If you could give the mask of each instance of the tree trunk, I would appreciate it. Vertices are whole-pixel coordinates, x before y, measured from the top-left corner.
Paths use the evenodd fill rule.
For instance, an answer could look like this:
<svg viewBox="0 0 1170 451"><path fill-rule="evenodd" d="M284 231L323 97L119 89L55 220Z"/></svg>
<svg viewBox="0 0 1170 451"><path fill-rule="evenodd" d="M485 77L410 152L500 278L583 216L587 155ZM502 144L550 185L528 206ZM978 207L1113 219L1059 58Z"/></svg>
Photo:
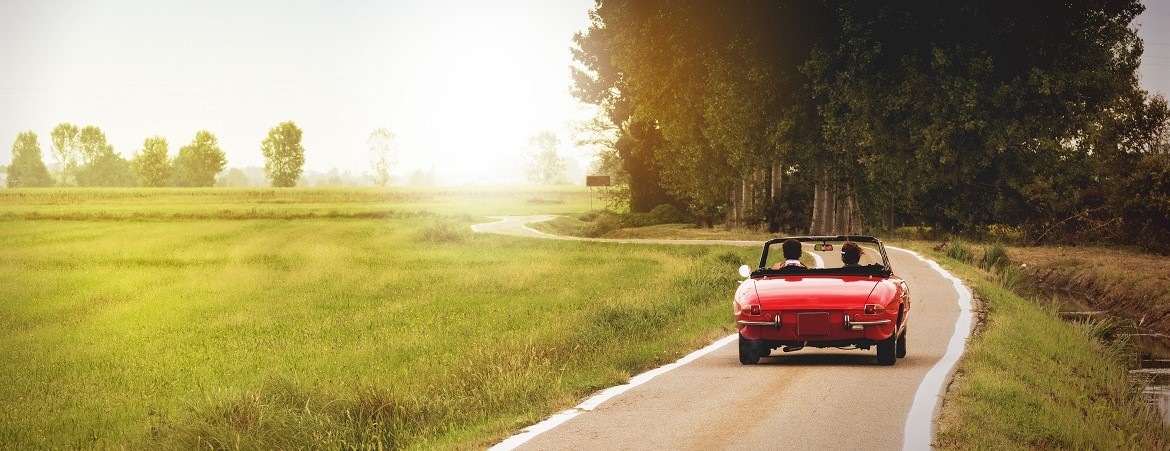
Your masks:
<svg viewBox="0 0 1170 451"><path fill-rule="evenodd" d="M863 230L859 208L848 184L843 184L834 180L830 181L827 173L818 168L814 190L814 209L809 234L816 235L861 234Z"/></svg>
<svg viewBox="0 0 1170 451"><path fill-rule="evenodd" d="M777 163L771 166L771 187L769 199L770 202L774 203L778 197L782 186L781 183L781 166L783 165Z"/></svg>
<svg viewBox="0 0 1170 451"><path fill-rule="evenodd" d="M725 230L731 230L738 219L737 214L739 207L739 199L737 187L734 185L728 187L727 193L728 205L725 224Z"/></svg>

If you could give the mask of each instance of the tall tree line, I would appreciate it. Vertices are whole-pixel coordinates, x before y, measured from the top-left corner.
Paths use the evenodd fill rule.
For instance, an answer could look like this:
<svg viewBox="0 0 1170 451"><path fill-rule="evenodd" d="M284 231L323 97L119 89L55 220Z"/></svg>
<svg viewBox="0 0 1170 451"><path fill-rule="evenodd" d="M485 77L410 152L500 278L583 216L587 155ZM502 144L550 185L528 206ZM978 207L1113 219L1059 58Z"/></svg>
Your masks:
<svg viewBox="0 0 1170 451"><path fill-rule="evenodd" d="M1166 102L1139 89L1136 72L1143 46L1131 24L1143 8L1137 0L944 2L940 1L863 2L734 0L725 2L645 0L603 0L591 12L592 26L575 37L574 95L601 108L619 136L609 151L629 182L631 209L645 211L659 203L679 203L706 220L826 233L845 233L923 223L949 232L972 231L994 224L1019 227L1036 240L1092 229L1125 230L1111 225L1157 223L1119 205L1124 193L1151 186L1168 171L1146 170L1142 180L1130 168L1155 168L1165 141ZM1153 206L1145 216L1167 209Z"/></svg>

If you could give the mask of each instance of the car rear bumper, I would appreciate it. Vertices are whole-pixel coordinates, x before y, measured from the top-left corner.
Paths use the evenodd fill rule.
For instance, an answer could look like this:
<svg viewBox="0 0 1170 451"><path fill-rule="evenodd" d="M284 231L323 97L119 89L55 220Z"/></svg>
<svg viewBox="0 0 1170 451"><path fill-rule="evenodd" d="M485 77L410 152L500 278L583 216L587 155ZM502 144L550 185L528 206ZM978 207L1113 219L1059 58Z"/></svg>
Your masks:
<svg viewBox="0 0 1170 451"><path fill-rule="evenodd" d="M771 315L765 314L763 318L742 316L736 322L738 331L746 338L780 341L831 341L856 339L869 340L880 340L888 338L895 331L892 319L864 315L870 318L857 318L857 316L839 311L827 312L784 312ZM806 314L826 316L817 327L807 327L808 323L801 323L800 317Z"/></svg>

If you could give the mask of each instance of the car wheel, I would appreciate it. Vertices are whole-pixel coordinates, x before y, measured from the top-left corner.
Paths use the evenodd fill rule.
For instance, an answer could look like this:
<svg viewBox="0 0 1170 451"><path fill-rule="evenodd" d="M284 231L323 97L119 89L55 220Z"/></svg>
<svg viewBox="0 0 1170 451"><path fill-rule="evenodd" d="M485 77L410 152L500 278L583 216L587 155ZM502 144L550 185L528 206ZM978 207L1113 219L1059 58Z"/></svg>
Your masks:
<svg viewBox="0 0 1170 451"><path fill-rule="evenodd" d="M901 334L898 339L896 343L896 351L895 353L897 358L904 358L906 355L906 336L908 332L904 326Z"/></svg>
<svg viewBox="0 0 1170 451"><path fill-rule="evenodd" d="M896 328L895 331L889 338L882 340L877 343L877 363L881 365L892 365L896 363L895 350L898 339L898 334Z"/></svg>
<svg viewBox="0 0 1170 451"><path fill-rule="evenodd" d="M738 338L739 350L739 357L741 364L748 365L757 364L760 359L759 347L755 341L744 338L741 333Z"/></svg>

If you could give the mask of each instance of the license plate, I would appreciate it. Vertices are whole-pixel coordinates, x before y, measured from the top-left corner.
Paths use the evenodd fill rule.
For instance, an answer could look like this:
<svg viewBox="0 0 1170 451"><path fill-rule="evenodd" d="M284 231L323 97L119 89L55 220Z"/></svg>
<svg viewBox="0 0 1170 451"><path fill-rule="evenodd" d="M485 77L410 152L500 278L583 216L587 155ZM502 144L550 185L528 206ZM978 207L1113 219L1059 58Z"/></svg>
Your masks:
<svg viewBox="0 0 1170 451"><path fill-rule="evenodd" d="M797 335L828 335L830 331L829 324L829 314L826 312L819 312L815 313L797 313Z"/></svg>

